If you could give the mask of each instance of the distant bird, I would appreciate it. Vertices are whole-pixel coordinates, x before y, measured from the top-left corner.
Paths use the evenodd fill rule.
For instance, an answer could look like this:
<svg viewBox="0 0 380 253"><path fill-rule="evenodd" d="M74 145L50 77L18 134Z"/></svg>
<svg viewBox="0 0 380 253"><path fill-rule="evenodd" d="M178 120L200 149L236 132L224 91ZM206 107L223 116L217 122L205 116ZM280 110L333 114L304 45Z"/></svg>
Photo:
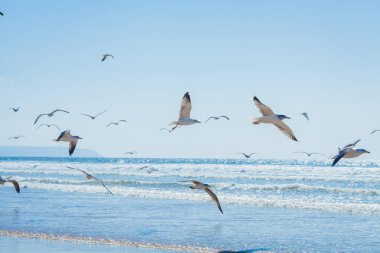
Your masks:
<svg viewBox="0 0 380 253"><path fill-rule="evenodd" d="M112 57L110 58L114 59L114 56L110 54L104 54L101 61L103 62L104 61L109 57Z"/></svg>
<svg viewBox="0 0 380 253"><path fill-rule="evenodd" d="M126 120L122 120L124 119L120 120L117 122L111 122L108 124L107 125L108 128L110 125L117 125L115 126L120 125L118 124L122 122L126 123Z"/></svg>
<svg viewBox="0 0 380 253"><path fill-rule="evenodd" d="M12 108L8 108L14 111L12 112L18 112L20 108L21 107L13 108L15 107L10 107Z"/></svg>
<svg viewBox="0 0 380 253"><path fill-rule="evenodd" d="M151 174L153 172L158 171L158 170L154 168L149 168L148 166L144 166L138 169L139 170L143 170L148 169L145 171L149 174Z"/></svg>
<svg viewBox="0 0 380 253"><path fill-rule="evenodd" d="M224 115L220 116L212 116L208 118L205 122L209 121L210 119L219 120L220 118L224 118L228 120L230 120L230 118Z"/></svg>
<svg viewBox="0 0 380 253"><path fill-rule="evenodd" d="M69 112L64 110L58 109L55 110L49 113L40 114L36 119L34 123L35 125L37 122L40 118L40 117L45 116L51 117L54 116L55 113L58 112L62 112L69 113Z"/></svg>
<svg viewBox="0 0 380 253"><path fill-rule="evenodd" d="M24 137L26 136L20 135L17 136L9 137L8 140L13 139L25 138Z"/></svg>
<svg viewBox="0 0 380 253"><path fill-rule="evenodd" d="M76 147L78 140L83 138L76 136L72 136L70 132L70 130L65 130L67 131L63 131L60 135L55 141L60 142L58 141L69 142L69 155L71 156L73 153Z"/></svg>
<svg viewBox="0 0 380 253"><path fill-rule="evenodd" d="M191 101L190 97L189 92L186 92L183 97L182 100L181 104L180 115L178 121L174 121L169 124L172 125L176 125L171 129L172 131L175 129L180 125L191 125L197 123L202 123L197 120L193 119L190 118L190 114L192 107Z"/></svg>
<svg viewBox="0 0 380 253"><path fill-rule="evenodd" d="M237 154L241 154L246 158L250 158L253 154L257 154L256 153L252 153L248 154L244 153L239 153Z"/></svg>
<svg viewBox="0 0 380 253"><path fill-rule="evenodd" d="M91 180L91 179L95 180L101 184L112 196L113 194L106 186L103 181L92 175L80 169L75 168L67 166L66 167L70 169L79 171L85 174L86 178L87 179Z"/></svg>
<svg viewBox="0 0 380 253"><path fill-rule="evenodd" d="M339 150L338 154L332 158L334 159L334 160L332 164L332 167L336 165L342 158L354 158L366 153L370 153L370 152L364 149L353 149L353 148L360 140L360 139L352 143L347 145L342 148L343 149L338 148Z"/></svg>
<svg viewBox="0 0 380 253"><path fill-rule="evenodd" d="M53 124L41 124L36 128L38 129L42 126L46 126L50 128L52 126L53 126L58 130L60 131L60 129L57 125Z"/></svg>
<svg viewBox="0 0 380 253"><path fill-rule="evenodd" d="M3 12L0 12L0 15L3 16L4 16Z"/></svg>
<svg viewBox="0 0 380 253"><path fill-rule="evenodd" d="M159 131L165 130L169 132L170 133L173 131L167 128L162 128L158 130L161 130Z"/></svg>
<svg viewBox="0 0 380 253"><path fill-rule="evenodd" d="M379 129L375 129L377 130L374 130L370 133L373 134L376 132L380 131Z"/></svg>
<svg viewBox="0 0 380 253"><path fill-rule="evenodd" d="M195 185L191 185L190 188L193 189L198 189L206 191L210 196L213 202L215 202L218 208L223 215L223 212L219 201L217 197L214 192L213 193L210 189L211 186L195 180L191 180L188 182L191 182Z"/></svg>
<svg viewBox="0 0 380 253"><path fill-rule="evenodd" d="M0 176L0 185L3 185L8 182L13 184L15 189L17 193L20 193L20 188L19 183L15 180L8 180L2 179Z"/></svg>
<svg viewBox="0 0 380 253"><path fill-rule="evenodd" d="M313 155L326 155L326 154L314 152L308 153L310 152L292 152L294 153L298 153L307 155L309 157Z"/></svg>
<svg viewBox="0 0 380 253"><path fill-rule="evenodd" d="M102 112L97 114L94 116L89 115L87 114L81 113L81 114L90 118L93 120L95 120L96 117L106 112L108 110L106 110Z"/></svg>
<svg viewBox="0 0 380 253"><path fill-rule="evenodd" d="M125 155L129 154L132 155L138 153L135 151L129 151L124 153Z"/></svg>
<svg viewBox="0 0 380 253"><path fill-rule="evenodd" d="M308 120L309 120L309 116L308 113L304 112L301 114L299 114L303 116Z"/></svg>
<svg viewBox="0 0 380 253"><path fill-rule="evenodd" d="M261 123L272 124L275 126L283 133L292 140L297 141L298 141L292 131L282 120L286 119L290 119L290 118L284 115L280 115L274 114L270 107L267 106L260 102L260 100L255 96L253 99L254 103L260 111L261 112L263 116L258 118L254 118L252 123L256 125Z"/></svg>
<svg viewBox="0 0 380 253"><path fill-rule="evenodd" d="M145 166L147 165L143 166L136 170L142 170L148 168L149 168L149 166Z"/></svg>

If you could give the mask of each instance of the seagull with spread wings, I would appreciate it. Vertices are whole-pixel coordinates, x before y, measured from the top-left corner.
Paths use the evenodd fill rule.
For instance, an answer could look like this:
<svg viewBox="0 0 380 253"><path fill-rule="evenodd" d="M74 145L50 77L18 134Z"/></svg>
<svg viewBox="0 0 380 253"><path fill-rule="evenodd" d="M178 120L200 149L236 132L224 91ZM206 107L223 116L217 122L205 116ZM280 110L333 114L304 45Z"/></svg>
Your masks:
<svg viewBox="0 0 380 253"><path fill-rule="evenodd" d="M355 145L360 141L360 139L356 141L343 147L342 149L338 148L339 150L338 154L332 158L334 159L334 160L332 164L332 167L336 165L342 158L355 158L362 155L366 153L370 153L370 152L364 149L354 149Z"/></svg>
<svg viewBox="0 0 380 253"><path fill-rule="evenodd" d="M182 99L180 112L180 116L178 120L176 121L171 122L170 125L176 125L171 129L172 131L175 129L179 126L191 125L197 123L202 123L197 120L193 119L190 118L190 114L192 107L191 101L190 97L189 92L186 92L183 97Z"/></svg>
<svg viewBox="0 0 380 253"><path fill-rule="evenodd" d="M24 138L26 136L20 135L17 136L9 137L8 140L12 139L16 139L16 140L20 138Z"/></svg>
<svg viewBox="0 0 380 253"><path fill-rule="evenodd" d="M104 61L109 57L112 57L110 58L114 59L114 56L111 54L104 54L101 61L103 62Z"/></svg>
<svg viewBox="0 0 380 253"><path fill-rule="evenodd" d="M94 116L92 116L88 114L81 113L81 114L90 118L93 120L97 119L95 118L102 114L108 111L106 110L104 111L99 113Z"/></svg>
<svg viewBox="0 0 380 253"><path fill-rule="evenodd" d="M15 180L8 180L2 179L0 176L0 185L3 185L8 182L13 184L14 187L17 193L20 193L20 188L19 183Z"/></svg>
<svg viewBox="0 0 380 253"><path fill-rule="evenodd" d="M128 155L128 154L132 155L138 153L135 151L127 151L129 152L125 152L124 155Z"/></svg>
<svg viewBox="0 0 380 253"><path fill-rule="evenodd" d="M326 155L326 154L315 152L304 152L301 151L297 152L292 152L294 153L298 153L308 155L306 156L311 157L313 155Z"/></svg>
<svg viewBox="0 0 380 253"><path fill-rule="evenodd" d="M57 109L49 113L40 114L36 119L34 122L34 124L36 124L40 118L40 117L45 116L51 117L55 115L56 112L61 112L68 113L70 112L61 109Z"/></svg>
<svg viewBox="0 0 380 253"><path fill-rule="evenodd" d="M16 107L12 107L8 109L13 110L13 112L18 112L20 108L21 107L14 108Z"/></svg>
<svg viewBox="0 0 380 253"><path fill-rule="evenodd" d="M254 103L258 109L259 109L263 116L262 117L254 118L252 123L256 125L261 123L270 124L274 125L275 126L283 133L289 138L294 141L298 141L297 139L290 128L282 121L285 119L290 119L290 118L284 115L278 115L274 113L271 109L271 108L260 102L260 100L255 96L253 99Z"/></svg>
<svg viewBox="0 0 380 253"><path fill-rule="evenodd" d="M122 123L126 123L126 120L122 119L122 120L117 121L119 122L109 122L111 123L107 124L107 128L108 127L112 125L116 125L116 126L120 124L118 123L124 122Z"/></svg>
<svg viewBox="0 0 380 253"><path fill-rule="evenodd" d="M45 126L49 128L52 126L54 126L59 132L60 130L60 129L57 125L53 124L40 124L37 128L38 130L41 126Z"/></svg>
<svg viewBox="0 0 380 253"><path fill-rule="evenodd" d="M86 179L98 181L96 182L100 183L112 196L113 194L106 186L103 181L92 175L80 169L75 168L67 166L66 167L70 169L79 171L83 173L84 175L85 173Z"/></svg>
<svg viewBox="0 0 380 253"><path fill-rule="evenodd" d="M60 135L55 141L60 142L58 141L69 142L69 154L71 157L75 149L79 139L83 139L81 137L77 136L72 136L70 132L70 130L65 130L67 131L63 131Z"/></svg>
<svg viewBox="0 0 380 253"><path fill-rule="evenodd" d="M215 202L218 208L223 215L223 212L219 201L215 193L210 190L211 186L207 184L205 184L199 181L193 180L189 180L185 181L180 181L183 182L191 182L194 184L190 186L190 189L196 189L203 190L207 192L211 198L213 202Z"/></svg>
<svg viewBox="0 0 380 253"><path fill-rule="evenodd" d="M248 154L244 153L239 153L237 154L241 154L246 158L250 158L253 154L257 154L256 153L252 153Z"/></svg>
<svg viewBox="0 0 380 253"><path fill-rule="evenodd" d="M221 118L225 118L226 120L230 120L230 118L224 115L220 115L222 116L212 116L208 118L205 122L209 121L211 119L215 120L219 120Z"/></svg>

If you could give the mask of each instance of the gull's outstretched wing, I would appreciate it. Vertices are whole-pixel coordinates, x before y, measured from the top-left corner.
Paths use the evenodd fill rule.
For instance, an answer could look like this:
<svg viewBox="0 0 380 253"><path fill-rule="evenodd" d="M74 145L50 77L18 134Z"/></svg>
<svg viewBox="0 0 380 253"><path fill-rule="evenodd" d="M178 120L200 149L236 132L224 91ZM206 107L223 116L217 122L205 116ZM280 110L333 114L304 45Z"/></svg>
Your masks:
<svg viewBox="0 0 380 253"><path fill-rule="evenodd" d="M230 118L224 115L218 117L222 117L228 120L230 120Z"/></svg>
<svg viewBox="0 0 380 253"><path fill-rule="evenodd" d="M76 147L78 140L73 140L75 141L70 141L69 144L69 154L71 157Z"/></svg>
<svg viewBox="0 0 380 253"><path fill-rule="evenodd" d="M350 144L347 144L347 145L342 148L344 149L350 147L354 147L357 143L361 141L361 139L358 139L358 140Z"/></svg>
<svg viewBox="0 0 380 253"><path fill-rule="evenodd" d="M297 139L290 128L282 121L277 121L279 122L274 123L275 126L288 137L292 140L297 141L298 141Z"/></svg>
<svg viewBox="0 0 380 253"><path fill-rule="evenodd" d="M351 148L345 148L347 149L340 150L338 154L335 158L332 164L332 167L334 167L344 156L350 149Z"/></svg>
<svg viewBox="0 0 380 253"><path fill-rule="evenodd" d="M215 202L218 208L223 215L223 212L219 201L216 195L208 188L205 189L205 190L210 196L213 202Z"/></svg>
<svg viewBox="0 0 380 253"><path fill-rule="evenodd" d="M190 118L190 113L192 108L191 101L190 97L189 92L186 92L183 97L182 99L180 113L180 118Z"/></svg>
<svg viewBox="0 0 380 253"><path fill-rule="evenodd" d="M106 110L104 111L99 113L94 116L95 118L100 115L108 111Z"/></svg>
<svg viewBox="0 0 380 253"><path fill-rule="evenodd" d="M253 99L254 103L256 106L260 111L263 115L264 116L269 116L274 115L274 113L271 109L271 108L262 103L261 102L256 96Z"/></svg>
<svg viewBox="0 0 380 253"><path fill-rule="evenodd" d="M51 114L53 114L57 112L62 112L69 113L69 112L61 109L57 109L51 112Z"/></svg>
<svg viewBox="0 0 380 253"><path fill-rule="evenodd" d="M9 182L13 184L17 193L20 193L20 188L19 183L15 180L7 180L7 182Z"/></svg>
<svg viewBox="0 0 380 253"><path fill-rule="evenodd" d="M41 116L47 115L49 114L41 114L38 116L37 117L34 122L34 124L36 124L38 120L39 120Z"/></svg>

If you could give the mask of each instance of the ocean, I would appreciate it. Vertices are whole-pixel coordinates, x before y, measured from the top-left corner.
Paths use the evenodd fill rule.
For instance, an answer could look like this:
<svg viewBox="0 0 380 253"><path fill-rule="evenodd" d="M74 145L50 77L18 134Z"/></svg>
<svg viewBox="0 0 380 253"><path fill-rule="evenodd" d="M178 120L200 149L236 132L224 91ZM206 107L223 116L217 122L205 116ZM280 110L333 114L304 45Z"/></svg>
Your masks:
<svg viewBox="0 0 380 253"><path fill-rule="evenodd" d="M183 252L208 252L250 250L254 252L380 252L380 162L358 160L342 161L335 167L330 167L331 161L290 160L185 159L69 158L43 158L1 157L0 162L0 176L18 180L22 191L18 195L10 183L0 187L0 242L5 236L68 241L82 241L88 243L134 247L156 250ZM207 193L201 190L190 190L187 180L194 180L209 184L221 203L224 214L221 214ZM109 194L97 181L85 179L83 172L67 169L66 165L83 170L101 179L114 195Z"/></svg>

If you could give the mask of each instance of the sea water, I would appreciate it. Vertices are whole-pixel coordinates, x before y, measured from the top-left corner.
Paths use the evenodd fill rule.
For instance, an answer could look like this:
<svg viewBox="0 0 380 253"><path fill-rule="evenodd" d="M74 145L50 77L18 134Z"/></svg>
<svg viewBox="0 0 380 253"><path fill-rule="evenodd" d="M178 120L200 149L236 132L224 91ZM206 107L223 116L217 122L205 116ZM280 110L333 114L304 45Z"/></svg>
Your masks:
<svg viewBox="0 0 380 253"><path fill-rule="evenodd" d="M365 161L344 161L332 168L329 161L201 159L133 159L111 158L0 158L0 176L19 180L21 193L17 194L11 184L0 187L0 235L10 234L36 238L49 236L57 240L69 239L152 248L182 250L190 252L217 252L221 250L239 250L248 249L277 252L380 252L380 163ZM221 214L205 191L190 189L188 180L198 180L208 184L219 198L224 214ZM68 166L83 170L101 179L114 195L110 195L96 180L87 180L82 172L66 168Z"/></svg>

